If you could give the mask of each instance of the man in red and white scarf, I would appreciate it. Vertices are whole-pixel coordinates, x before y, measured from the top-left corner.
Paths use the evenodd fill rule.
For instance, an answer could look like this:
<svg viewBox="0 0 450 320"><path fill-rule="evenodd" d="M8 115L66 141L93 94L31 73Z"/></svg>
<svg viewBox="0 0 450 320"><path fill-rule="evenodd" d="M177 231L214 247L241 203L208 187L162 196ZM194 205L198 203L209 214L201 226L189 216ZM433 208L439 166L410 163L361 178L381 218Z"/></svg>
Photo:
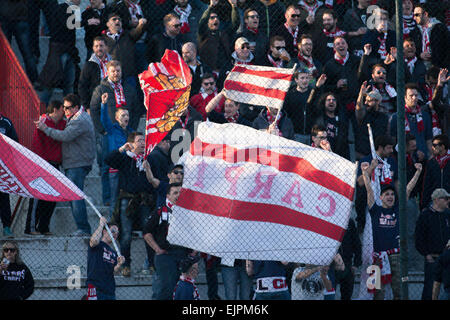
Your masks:
<svg viewBox="0 0 450 320"><path fill-rule="evenodd" d="M426 82L424 88L426 92L426 97L423 97L428 107L428 111L431 116L432 124L433 136L442 134L442 127L441 120L437 111L435 110L439 110L442 98L445 94L444 88L450 77L447 77L448 71L447 69L440 69L437 75L438 68L434 67L433 70L430 70L425 78Z"/></svg>
<svg viewBox="0 0 450 320"><path fill-rule="evenodd" d="M214 76L210 73L205 73L202 77L201 87L199 93L195 95L190 98L190 105L197 111L201 114L204 120L206 120L207 114L206 109L205 111L206 106L217 94L216 82ZM220 107L223 108L223 101Z"/></svg>
<svg viewBox="0 0 450 320"><path fill-rule="evenodd" d="M315 78L319 76L318 71L321 67L320 62L314 60L312 56L313 48L313 41L312 36L308 35L302 35L299 41L298 46L298 53L297 58L299 62L298 68L304 68L309 71L309 73Z"/></svg>
<svg viewBox="0 0 450 320"><path fill-rule="evenodd" d="M116 108L119 108L124 107L127 105L124 92L123 87L121 83L121 74L122 76L121 68L120 64L117 63L117 61L112 61L107 64L108 76L107 80L110 85L113 89L116 103Z"/></svg>
<svg viewBox="0 0 450 320"><path fill-rule="evenodd" d="M289 54L286 50L286 45L283 37L277 35L270 38L270 42L269 51L266 56L266 60L264 65L272 67L283 68L287 67L287 65L291 58Z"/></svg>
<svg viewBox="0 0 450 320"><path fill-rule="evenodd" d="M189 17L192 12L192 7L188 2L188 0L175 0L176 5L173 10L173 11L179 15L180 19L181 26L180 33L183 34L189 33L191 30L191 28L189 24Z"/></svg>
<svg viewBox="0 0 450 320"><path fill-rule="evenodd" d="M297 56L297 45L298 39L301 34L301 31L299 26L300 20L300 10L298 6L294 5L291 5L286 8L285 14L285 18L286 22L285 23L276 34L283 37L286 42L286 49L288 53L292 56Z"/></svg>

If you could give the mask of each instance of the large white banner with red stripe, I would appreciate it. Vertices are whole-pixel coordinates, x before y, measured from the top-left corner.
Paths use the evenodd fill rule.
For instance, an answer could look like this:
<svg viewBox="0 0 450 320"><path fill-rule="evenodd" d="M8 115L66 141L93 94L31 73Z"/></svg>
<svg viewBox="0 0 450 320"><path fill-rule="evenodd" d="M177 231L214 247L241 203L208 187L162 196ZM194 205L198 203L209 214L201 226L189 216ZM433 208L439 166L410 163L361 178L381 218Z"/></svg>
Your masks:
<svg viewBox="0 0 450 320"><path fill-rule="evenodd" d="M192 144L190 152L186 152L179 161L185 166L185 176L181 193L171 218L168 236L169 242L224 258L276 260L317 264L328 264L336 253L348 224L354 192L356 165L336 154L237 124L217 124L205 122L199 125L197 137Z"/></svg>
<svg viewBox="0 0 450 320"><path fill-rule="evenodd" d="M48 201L63 201L80 200L85 198L85 194L63 174L49 163L34 153L8 137L0 133L0 192L14 194L24 197L31 197Z"/></svg>
<svg viewBox="0 0 450 320"><path fill-rule="evenodd" d="M243 65L236 65L228 75L224 83L225 92L227 97L235 101L252 105L268 106L279 109L281 108L284 102L286 94L289 89L294 71L294 69L278 68L261 66Z"/></svg>

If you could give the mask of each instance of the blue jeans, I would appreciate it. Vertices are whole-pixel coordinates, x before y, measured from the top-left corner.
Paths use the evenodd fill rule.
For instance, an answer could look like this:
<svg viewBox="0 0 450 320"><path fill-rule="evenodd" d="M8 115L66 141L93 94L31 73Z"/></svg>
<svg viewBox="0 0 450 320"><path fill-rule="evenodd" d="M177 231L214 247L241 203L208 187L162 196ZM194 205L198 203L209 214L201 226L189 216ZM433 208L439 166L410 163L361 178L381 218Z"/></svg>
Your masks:
<svg viewBox="0 0 450 320"><path fill-rule="evenodd" d="M240 285L239 296L239 300L250 300L250 294L252 287L252 279L248 276L244 266L238 266L230 267L222 265L221 268L222 277L225 291L225 300L237 300L238 293L238 281Z"/></svg>
<svg viewBox="0 0 450 320"><path fill-rule="evenodd" d="M425 260L424 269L424 284L421 299L424 300L431 300L432 298L432 291L434 279L433 278L433 271L435 267L435 262L431 263Z"/></svg>
<svg viewBox="0 0 450 320"><path fill-rule="evenodd" d="M60 59L64 75L63 80L64 78L63 87L63 94L64 96L70 93L74 93L74 85L76 73L76 67L74 62L72 58L69 53L65 53L60 56ZM41 93L40 96L41 101L48 104L53 93L54 88L49 88L45 87Z"/></svg>
<svg viewBox="0 0 450 320"><path fill-rule="evenodd" d="M88 219L87 214L86 205L84 200L77 200L70 202L73 217L77 226L77 229L89 234L91 233L91 228ZM79 189L83 191L84 187L85 179L88 174L91 170L91 166L84 166L86 167L70 168L65 170L65 174Z"/></svg>
<svg viewBox="0 0 450 320"><path fill-rule="evenodd" d="M97 288L96 294L97 292L97 300L116 300L116 298L115 294L113 295L104 294L100 291Z"/></svg>
<svg viewBox="0 0 450 320"><path fill-rule="evenodd" d="M4 32L7 39L11 44L12 36L14 35L25 65L25 69L29 79L32 83L36 81L38 77L38 74L36 64L37 64L31 50L30 41L30 32L29 23L25 21L9 21L0 21Z"/></svg>
<svg viewBox="0 0 450 320"><path fill-rule="evenodd" d="M153 292L152 296L153 300L173 300L173 292L179 278L180 272L178 268L178 264L186 255L186 250L178 248L169 250L167 254L155 255L154 260L155 271L153 281L153 286L152 288Z"/></svg>
<svg viewBox="0 0 450 320"><path fill-rule="evenodd" d="M126 209L130 200L131 199L126 198L122 198L120 205L120 242L121 252L125 259L123 266L131 266L131 259L130 255L131 249L131 244L133 227L133 223L136 218L139 222L142 229L150 211L150 208L142 206L139 208L139 212L133 213L129 216L126 213Z"/></svg>
<svg viewBox="0 0 450 320"><path fill-rule="evenodd" d="M291 296L288 290L284 290L286 291L277 292L259 293L255 293L255 297L254 300L291 300Z"/></svg>

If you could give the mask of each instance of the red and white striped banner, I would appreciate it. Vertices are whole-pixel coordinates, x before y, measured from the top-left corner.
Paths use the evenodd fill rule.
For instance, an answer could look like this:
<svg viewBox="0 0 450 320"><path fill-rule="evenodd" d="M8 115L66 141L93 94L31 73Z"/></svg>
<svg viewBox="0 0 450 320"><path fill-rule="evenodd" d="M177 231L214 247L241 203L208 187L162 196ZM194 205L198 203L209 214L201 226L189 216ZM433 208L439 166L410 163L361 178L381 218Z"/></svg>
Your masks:
<svg viewBox="0 0 450 320"><path fill-rule="evenodd" d="M0 134L0 192L15 194L24 197L40 199L48 201L63 201L80 200L85 198L84 193L63 174L49 163L31 151L3 134Z"/></svg>
<svg viewBox="0 0 450 320"><path fill-rule="evenodd" d="M278 109L282 107L286 94L289 89L292 77L295 69L278 68L261 66L247 65L236 65L228 75L224 83L224 88L226 92L226 96L231 99L238 102L253 105L269 106Z"/></svg>
<svg viewBox="0 0 450 320"><path fill-rule="evenodd" d="M204 122L199 125L197 138L192 143L190 152L186 152L180 160L184 167L185 176L181 193L171 219L168 237L169 242L224 258L288 261L327 265L335 255L347 227L352 205L356 172L356 165L333 153L240 125Z"/></svg>

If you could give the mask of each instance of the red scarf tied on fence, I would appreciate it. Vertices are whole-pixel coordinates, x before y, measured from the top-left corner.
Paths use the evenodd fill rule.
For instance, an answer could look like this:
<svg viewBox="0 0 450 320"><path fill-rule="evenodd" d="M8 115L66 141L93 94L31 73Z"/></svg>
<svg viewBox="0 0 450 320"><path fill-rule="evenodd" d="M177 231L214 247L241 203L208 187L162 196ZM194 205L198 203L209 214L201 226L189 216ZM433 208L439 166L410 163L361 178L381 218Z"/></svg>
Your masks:
<svg viewBox="0 0 450 320"><path fill-rule="evenodd" d="M409 107L405 105L405 130L408 134L411 130L410 125L408 119L408 114L416 117L416 120L418 132L423 132L424 130L424 124L420 107L417 105L414 107Z"/></svg>

